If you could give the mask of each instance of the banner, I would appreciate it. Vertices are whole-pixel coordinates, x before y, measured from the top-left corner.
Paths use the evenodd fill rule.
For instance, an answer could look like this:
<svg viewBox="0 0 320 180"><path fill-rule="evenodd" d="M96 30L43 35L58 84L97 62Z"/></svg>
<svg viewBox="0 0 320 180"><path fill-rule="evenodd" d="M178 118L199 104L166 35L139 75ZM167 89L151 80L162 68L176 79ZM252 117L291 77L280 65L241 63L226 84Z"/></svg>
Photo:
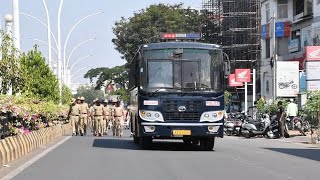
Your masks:
<svg viewBox="0 0 320 180"><path fill-rule="evenodd" d="M251 69L235 69L236 82L251 82Z"/></svg>
<svg viewBox="0 0 320 180"><path fill-rule="evenodd" d="M236 82L236 78L235 74L230 74L228 78L229 82L229 86L232 87L243 86L243 83L241 82Z"/></svg>
<svg viewBox="0 0 320 180"><path fill-rule="evenodd" d="M298 95L299 91L299 78L300 80L299 73L299 62L297 61L278 61L277 64L276 87L276 91L277 97L295 97Z"/></svg>

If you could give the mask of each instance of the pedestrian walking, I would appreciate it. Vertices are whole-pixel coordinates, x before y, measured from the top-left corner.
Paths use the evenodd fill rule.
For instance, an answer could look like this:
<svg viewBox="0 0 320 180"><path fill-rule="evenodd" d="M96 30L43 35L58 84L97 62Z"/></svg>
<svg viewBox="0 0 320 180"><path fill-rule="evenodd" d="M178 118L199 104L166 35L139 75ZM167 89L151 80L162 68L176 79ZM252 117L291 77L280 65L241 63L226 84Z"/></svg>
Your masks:
<svg viewBox="0 0 320 180"><path fill-rule="evenodd" d="M294 128L294 124L293 120L298 114L298 106L296 103L295 104L293 99L290 99L290 102L287 107L286 111L287 117L289 117L291 125L291 129L293 130Z"/></svg>
<svg viewBox="0 0 320 180"><path fill-rule="evenodd" d="M104 102L104 126L103 124L104 131L103 131L107 136L108 134L109 126L109 122L110 123L112 119L111 117L112 113L112 109L110 105L110 102L106 99Z"/></svg>
<svg viewBox="0 0 320 180"><path fill-rule="evenodd" d="M88 118L89 112L89 108L88 104L83 101L85 100L83 96L81 98L80 96L81 107L79 125L79 129L81 136L84 135L88 134L87 133L86 130L87 132Z"/></svg>
<svg viewBox="0 0 320 180"><path fill-rule="evenodd" d="M116 103L116 106L114 108L114 116L116 136L118 137L122 137L123 135L123 127L124 123L125 113L124 108L120 106L120 102L119 99Z"/></svg>
<svg viewBox="0 0 320 180"><path fill-rule="evenodd" d="M93 114L92 118L93 116L95 123L95 131L94 135L97 136L103 136L103 132L102 128L103 129L102 125L103 121L104 109L103 105L100 103L103 103L99 100L98 99L95 103L95 105L93 107Z"/></svg>
<svg viewBox="0 0 320 180"><path fill-rule="evenodd" d="M68 118L71 124L72 130L72 135L78 135L79 131L78 130L79 117L81 109L80 104L80 99L79 97L71 104L68 114Z"/></svg>
<svg viewBox="0 0 320 180"><path fill-rule="evenodd" d="M89 121L91 128L91 132L95 133L95 124L93 115L94 109L93 107L95 103L98 99L94 99L91 106L90 105L89 112L90 112Z"/></svg>
<svg viewBox="0 0 320 180"><path fill-rule="evenodd" d="M280 137L282 137L280 138L284 137L284 133L285 127L284 129L285 123L285 115L282 101L279 101L277 105L278 106L277 109L276 118L278 122L279 126Z"/></svg>

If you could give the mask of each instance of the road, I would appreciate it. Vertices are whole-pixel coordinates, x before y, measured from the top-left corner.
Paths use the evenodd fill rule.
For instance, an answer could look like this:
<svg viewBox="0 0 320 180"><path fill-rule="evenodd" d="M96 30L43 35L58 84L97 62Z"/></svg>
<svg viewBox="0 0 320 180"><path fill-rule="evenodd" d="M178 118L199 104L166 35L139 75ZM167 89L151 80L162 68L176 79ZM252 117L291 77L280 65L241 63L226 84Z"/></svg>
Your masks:
<svg viewBox="0 0 320 180"><path fill-rule="evenodd" d="M72 137L37 161L25 169L13 178L15 180L40 180L44 179L49 180L83 180L87 179L130 180L144 180L148 179L157 180L181 180L236 179L283 180L287 179L306 180L311 180L319 179L320 155L320 149L303 145L292 144L279 141L280 140L254 139L244 139L236 137L228 137L217 140L215 150L211 152L200 152L193 148L187 147L179 141L169 142L160 141L155 143L152 150L143 150L138 146L133 143L129 137L120 138L104 137L99 138L88 135L84 137Z"/></svg>

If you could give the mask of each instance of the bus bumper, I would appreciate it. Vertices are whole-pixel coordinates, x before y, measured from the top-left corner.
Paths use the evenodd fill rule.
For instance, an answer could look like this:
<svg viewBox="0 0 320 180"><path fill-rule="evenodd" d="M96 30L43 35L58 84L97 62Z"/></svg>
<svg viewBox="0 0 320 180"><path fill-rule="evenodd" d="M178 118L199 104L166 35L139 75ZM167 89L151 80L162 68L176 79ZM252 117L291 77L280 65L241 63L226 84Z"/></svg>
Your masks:
<svg viewBox="0 0 320 180"><path fill-rule="evenodd" d="M182 138L186 136L197 137L219 137L223 138L224 132L223 128L223 123L159 123L147 122L143 122L141 123L142 133L139 135L146 136L150 136L154 138L173 139L178 139ZM173 132L178 132L178 134L177 134ZM183 132L180 135L179 132Z"/></svg>

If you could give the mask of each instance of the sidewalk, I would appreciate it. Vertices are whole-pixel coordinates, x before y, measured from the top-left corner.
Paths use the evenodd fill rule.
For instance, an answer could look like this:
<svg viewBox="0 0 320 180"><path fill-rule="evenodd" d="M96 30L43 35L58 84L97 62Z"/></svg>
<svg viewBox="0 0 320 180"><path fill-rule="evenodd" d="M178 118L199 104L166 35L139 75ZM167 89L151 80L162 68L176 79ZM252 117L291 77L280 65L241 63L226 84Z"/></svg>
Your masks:
<svg viewBox="0 0 320 180"><path fill-rule="evenodd" d="M307 136L302 136L299 131L291 131L290 129L289 133L290 137L288 138L282 139L286 142L291 143L297 143L308 144L312 144L311 132L306 132ZM315 135L314 133L312 137L316 137L316 133ZM320 146L320 144L315 144L318 145Z"/></svg>

